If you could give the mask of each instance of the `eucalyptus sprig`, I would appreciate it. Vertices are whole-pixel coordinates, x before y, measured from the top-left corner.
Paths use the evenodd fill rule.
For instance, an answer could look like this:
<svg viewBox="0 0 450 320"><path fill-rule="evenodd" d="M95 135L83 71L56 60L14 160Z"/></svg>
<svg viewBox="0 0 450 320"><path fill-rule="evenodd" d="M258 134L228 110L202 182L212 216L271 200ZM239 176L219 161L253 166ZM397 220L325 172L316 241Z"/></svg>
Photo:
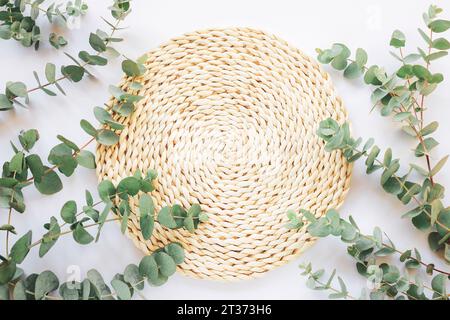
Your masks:
<svg viewBox="0 0 450 320"><path fill-rule="evenodd" d="M400 173L400 160L393 158L391 149L387 149L382 157L380 155L380 148L374 144L374 139L369 139L363 144L361 138L355 139L350 136L349 127L347 123L340 125L333 119L328 119L320 123L318 131L318 135L326 142L325 149L329 151L338 149L342 151L344 156L348 162L353 162L362 157L366 158L365 163L367 168L366 173L370 174L378 170L382 170L380 181L383 190L397 197L405 206L411 202L415 202L415 207L403 214L403 217L411 218L413 225L420 230L429 231L428 241L431 249L434 251L444 250L444 258L450 262L450 248L448 243L450 235L450 211L442 204L445 188L441 185L437 183L432 183L428 176L420 183L415 182L410 178L411 168L402 174Z"/></svg>
<svg viewBox="0 0 450 320"><path fill-rule="evenodd" d="M384 190L396 196L405 205L413 201L416 206L403 215L411 218L414 225L420 230L429 230L428 242L433 251L444 251L445 260L450 261L450 210L443 203L445 187L436 182L436 176L448 160L448 155L433 164L431 152L439 144L431 135L438 129L438 121L425 123L424 113L428 108L425 103L425 98L433 92L444 79L442 73L431 73L430 66L433 61L448 55L450 44L446 38L434 36L450 29L450 21L438 18L442 10L432 4L423 16L428 32L418 29L427 46L426 48L419 48L417 53L406 53L404 48L406 44L405 35L399 30L394 31L389 44L400 52L390 52L401 64L394 73L388 74L385 69L376 65L366 67L368 59L367 54L362 48L357 49L354 60L350 58L351 52L345 45L337 43L331 49L319 50L318 61L331 64L335 69L344 71L344 77L352 79L364 76L364 82L374 87L371 98L374 107L379 107L382 116L392 116L393 120L400 123L403 131L418 140L413 154L418 158L425 158L426 169L417 163L411 163L408 169L401 170L400 159L392 159L392 151L389 147L380 158L380 148L374 144L374 139L368 139L362 146L362 138L355 139L350 136L347 124L340 125L331 119L323 120L318 130L318 134L325 142L327 151L340 149L348 161L352 162L362 157L366 158L367 174L383 170L380 181ZM422 177L421 181L411 179L411 172L416 172Z"/></svg>
<svg viewBox="0 0 450 320"><path fill-rule="evenodd" d="M62 299L90 299L102 299L115 297L109 288L100 280L102 286L106 286L102 293L91 294L83 293L81 284L77 283L59 285L59 281L54 273L50 271L45 271L39 275L31 274L27 278L23 278L23 271L17 266L23 262L32 248L39 246L39 257L45 256L61 236L71 234L77 243L85 245L98 240L103 226L107 222L120 221L122 233L126 231L130 214L138 216L143 239L149 239L153 233L155 209L152 198L149 193L154 190L153 181L157 176L154 171L149 171L144 177L138 170L134 175L123 179L116 186L109 180L102 181L98 186L99 201L95 202L91 193L86 191L86 203L82 206L82 210L78 211L76 202L72 200L67 201L60 210L61 223L54 215L43 227L48 231L40 238L32 243L32 231L29 231L19 238L5 256L1 256L0 271L0 298L7 299L11 296L15 299L53 299L47 294L59 288ZM184 259L183 249L180 245L173 243L160 250L155 251L152 255L144 257L139 266L131 265L127 266L124 273L116 275L111 283L119 299L131 299L134 290L142 290L144 277L153 285L161 285L167 281L168 277L174 273L176 265L182 263ZM194 204L188 211L178 205L174 205L169 212L165 206L158 215L158 219L165 227L176 228L184 227L192 233L197 227L199 223L208 220L207 214L202 213L199 205ZM138 207L139 213L133 212L129 200L139 194ZM88 271L88 278L90 285L98 285L94 280L90 278L90 274L100 275L97 271ZM96 238L86 230L97 226L97 233ZM164 221L177 221L183 216L183 221L172 226ZM15 228L11 226L1 230L15 233ZM100 204L104 205L102 210L96 209ZM114 213L114 218L109 217L110 212Z"/></svg>
<svg viewBox="0 0 450 320"><path fill-rule="evenodd" d="M363 290L362 298L370 297L372 299L383 299L387 297L398 299L410 299L414 300L431 299L448 300L450 296L446 291L447 281L450 276L450 272L436 268L432 263L424 262L419 252L416 248L404 251L397 249L393 242L377 226L371 235L363 234L354 219L350 216L348 221L342 218L336 210L329 210L323 217L317 218L310 212L306 210L300 210L299 215L291 211L287 215L290 221L287 227L291 229L298 229L306 225L306 230L311 236L324 238L330 236L339 237L343 243L348 244L347 251L356 261L356 268L359 274L367 278L372 284L372 288L369 293ZM317 290L329 290L333 291L329 298L355 298L348 294L344 281L339 277L340 290L333 288L332 283L336 272L334 269L326 284L320 280L324 274L324 270L312 271L312 266L310 264L300 266L308 277L307 286ZM386 262L387 256L399 255L399 261L403 264L406 271L402 273L396 265ZM422 278L422 274L418 273L422 269L429 275L434 275L429 284ZM427 296L426 291L432 294ZM416 272L415 277L412 271Z"/></svg>
<svg viewBox="0 0 450 320"><path fill-rule="evenodd" d="M75 24L77 24L80 17L86 14L88 7L86 3L80 0L68 1L64 4L57 4L53 3L46 8L42 6L45 0L0 0L0 39L8 40L13 39L19 42L26 47L30 47L34 45L34 49L38 50L42 37L39 26L37 23L38 19L41 14L45 15L51 24L55 23L70 28ZM58 49L67 45L67 41L63 36L52 33L49 36L49 42L54 48Z"/></svg>
<svg viewBox="0 0 450 320"><path fill-rule="evenodd" d="M110 282L110 287L106 284L100 272L95 269L88 270L85 280L79 281L73 281L61 283L57 276L51 271L47 270L38 274L34 273L27 276L24 275L22 270L17 271L8 284L0 285L0 300L113 300L127 300L132 299L135 293L139 294L142 298L146 298L139 292L143 290L146 282L152 286L159 286L165 283L171 275L175 273L177 265L181 264L184 260L184 250L180 244L176 243L171 243L157 250L150 255L144 256L138 265L134 264L128 264L122 273L117 273Z"/></svg>
<svg viewBox="0 0 450 320"><path fill-rule="evenodd" d="M61 81L68 80L74 82L78 82L82 80L85 75L93 76L86 67L91 66L105 66L108 62L108 57L117 57L121 55L111 44L122 41L122 38L115 37L115 33L120 29L120 22L124 20L131 11L130 1L120 0L113 0L113 4L110 9L111 14L115 21L111 22L106 19L102 18L105 23L111 28L109 33L99 29L94 33L90 33L89 38L89 43L94 52L80 51L77 58L65 52L66 56L75 64L62 65L58 74L56 65L52 63L47 63L45 67L45 82L41 81L38 72L33 72L37 85L32 88L28 88L24 82L16 81L10 81L6 83L5 92L0 94L0 111L12 110L16 104L25 108L29 101L29 95L39 90L50 96L58 95L52 87L64 95L66 94L61 85Z"/></svg>

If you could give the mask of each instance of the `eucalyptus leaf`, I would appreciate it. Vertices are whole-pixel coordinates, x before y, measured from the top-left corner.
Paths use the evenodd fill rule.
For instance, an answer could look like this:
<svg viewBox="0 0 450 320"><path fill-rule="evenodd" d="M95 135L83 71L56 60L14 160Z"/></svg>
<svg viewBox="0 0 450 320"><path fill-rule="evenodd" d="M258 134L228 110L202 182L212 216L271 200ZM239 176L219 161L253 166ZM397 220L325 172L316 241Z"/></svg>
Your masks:
<svg viewBox="0 0 450 320"><path fill-rule="evenodd" d="M29 252L32 238L32 231L28 231L27 233L17 240L11 249L10 256L11 259L17 264L19 264L23 262L28 253Z"/></svg>
<svg viewBox="0 0 450 320"><path fill-rule="evenodd" d="M58 288L59 286L59 281L55 274L52 272L47 270L39 274L37 278L36 277L35 288L35 298L36 300L40 300L45 299L46 295L52 292Z"/></svg>

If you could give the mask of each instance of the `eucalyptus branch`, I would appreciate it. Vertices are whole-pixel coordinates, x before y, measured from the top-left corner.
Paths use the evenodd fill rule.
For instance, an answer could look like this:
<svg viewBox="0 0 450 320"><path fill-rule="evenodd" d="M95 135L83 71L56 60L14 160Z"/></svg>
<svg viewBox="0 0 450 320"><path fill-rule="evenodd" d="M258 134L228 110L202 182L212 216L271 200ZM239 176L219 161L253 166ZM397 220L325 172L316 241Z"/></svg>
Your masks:
<svg viewBox="0 0 450 320"><path fill-rule="evenodd" d="M340 290L332 286L332 285L336 272L335 268L331 275L328 279L326 283L320 280L323 276L325 272L321 269L317 271L313 271L311 263L299 266L302 271L302 275L308 277L306 284L310 289L317 290L329 290L333 292L329 296L330 299L346 299L357 300L354 296L350 295L342 278L338 277L339 287L340 285Z"/></svg>
<svg viewBox="0 0 450 320"><path fill-rule="evenodd" d="M422 230L431 230L427 239L433 251L443 251L445 260L450 261L450 211L443 203L445 187L435 181L435 176L444 166L449 156L445 156L432 166L430 153L439 143L430 136L438 127L436 120L424 126L425 97L432 93L443 80L443 74L430 72L431 62L447 55L450 48L450 42L444 38L433 39L433 34L447 31L450 27L450 21L436 18L443 10L435 6L430 6L428 11L423 16L430 35L419 28L419 32L427 44L427 50L418 48L418 52L404 55L405 35L396 29L391 36L390 45L399 50L400 56L391 51L391 55L401 62L401 66L397 71L390 75L382 68L376 65L365 67L368 60L366 52L360 48L356 49L355 59L350 59L351 52L344 44L334 44L331 49L323 50L318 49L318 60L339 70L343 70L344 77L352 79L364 75L364 83L374 86L371 98L373 106L379 106L381 115L386 116L392 115L394 120L402 124L403 131L417 139L419 143L414 150L415 157L425 157L426 169L414 163L410 164L410 169L403 177L397 174L400 168L400 159L392 159L392 150L387 149L382 160L378 158L381 149L373 145L373 139L368 139L362 149L357 149L363 140L351 138L346 124L340 126L334 121L330 119L321 123L318 134L326 143L326 150L341 150L347 161L352 162L362 157L366 158L367 174L382 169L381 185L385 191L394 195L406 206L412 199L418 206L403 215L411 218L414 226ZM424 180L419 183L408 180L411 169L424 176ZM425 66L414 62L420 59L425 62Z"/></svg>
<svg viewBox="0 0 450 320"><path fill-rule="evenodd" d="M122 274L119 273L115 275L111 282L111 288L105 283L100 273L96 270L92 269L87 272L87 277L81 282L66 282L61 284L55 274L50 271L45 271L39 274L33 274L24 279L18 278L7 283L8 289L8 296L2 298L8 299L11 297L15 300L109 300L113 299L128 300L132 298L136 291L144 300L145 296L140 291L144 289L145 281L154 286L159 286L165 283L171 275L175 273L177 265L181 264L184 260L184 250L178 243L171 243L149 255L142 258L139 265L131 264L127 266ZM60 296L50 294L58 289Z"/></svg>
<svg viewBox="0 0 450 320"><path fill-rule="evenodd" d="M43 226L49 231L41 238L33 243L31 230L17 240L11 250L11 254L8 260L0 264L0 285L7 285L12 286L12 293L15 299L48 299L48 293L58 288L64 299L78 299L83 296L86 300L92 298L80 289L73 291L64 284L60 286L56 276L50 271L45 271L30 281L35 281L34 287L42 289L38 290L27 289L26 285L29 281L15 279L16 265L22 263L32 248L39 245L39 257L44 256L54 245L61 236L71 234L76 242L83 245L91 243L95 239L86 229L98 227L96 241L98 240L102 226L106 223L120 220L122 232L125 232L130 215L139 215L139 222L143 239L148 239L152 236L155 214L153 200L148 193L154 190L153 181L157 176L154 171L149 171L144 177L138 170L134 175L123 179L115 187L110 180L104 180L98 186L98 193L101 201L94 202L91 192L86 191L86 203L83 207L82 211L78 211L76 202L72 200L67 201L59 212L64 223L59 223L57 218L51 217L49 222ZM168 277L174 273L176 265L182 262L184 258L183 250L180 245L173 243L149 256L143 258L139 266L128 265L123 275L118 275L110 282L115 291L111 291L104 283L97 271L88 271L88 286L102 284L93 299L103 299L112 298L117 295L118 299L130 299L134 291L138 292L143 289L143 278L153 285L160 285L167 281ZM172 229L185 228L191 232L195 231L200 222L208 221L207 215L202 213L199 205L195 204L187 210L178 205L162 208L157 216L159 224ZM138 212L132 211L129 199L138 195ZM2 268L6 265L15 271L4 274ZM105 205L101 212L95 209L100 203ZM110 211L116 215L112 218L108 218ZM64 226L69 224L70 228L62 230ZM39 282L39 276L44 280Z"/></svg>
<svg viewBox="0 0 450 320"><path fill-rule="evenodd" d="M400 51L400 57L391 51L391 54L403 64L393 75L388 75L384 69L376 65L366 68L367 54L362 48L357 49L355 60L350 59L351 52L344 44L334 44L332 48L325 50L317 49L319 62L332 65L335 69L344 71L344 76L351 79L364 75L364 82L375 87L372 94L372 102L374 106L380 106L380 111L383 116L395 115L393 120L408 124L401 129L420 140L416 150L421 149L415 155L419 157L424 156L427 168L426 173L432 186L435 184L434 176L447 158L441 159L433 168L431 162L429 151L438 144L433 138L423 137L434 132L437 128L437 122L433 122L424 127L424 105L425 97L434 91L443 80L443 75L439 73L432 74L429 69L431 62L447 55L450 48L450 43L444 38L433 39L433 34L443 32L448 29L448 21L436 18L443 10L435 6L430 6L429 10L423 15L426 25L429 30L429 36L419 27L419 32L427 44L427 54L424 49L418 48L418 53L412 53L405 56L403 52L406 43L404 34L398 30L394 31L389 44ZM425 63L425 67L419 64L411 64L421 58ZM399 83L399 80L404 80L404 83ZM421 173L426 170L420 169ZM433 52L433 48L438 50Z"/></svg>
<svg viewBox="0 0 450 320"><path fill-rule="evenodd" d="M62 4L52 4L45 10L41 5L46 0L37 0L31 1L27 0L13 1L4 0L0 2L0 11L1 15L0 22L0 39L8 40L13 39L19 42L26 47L30 47L33 45L37 51L43 38L42 37L39 25L36 23L41 12L43 13L51 24L58 22L59 25L63 25L69 28L72 26L72 22L77 21L81 16L85 15L88 8L87 4L80 0L68 1L65 5L65 11L61 11ZM50 44L57 49L67 45L67 41L61 36L51 32L49 39Z"/></svg>
<svg viewBox="0 0 450 320"><path fill-rule="evenodd" d="M56 85L60 82L67 79L78 82L76 77L75 80L72 78L76 73L66 73L57 78L53 80L54 76L52 74L49 78L47 83L43 84L38 83L38 86L27 90L27 94L31 93L35 91L44 89L52 85ZM91 64L92 64L91 60L95 60L101 58L102 52L98 52L91 56L89 61L81 63L75 59L74 62L76 62L80 69L75 70L82 72L87 72L86 67ZM121 20L117 20L115 24L111 27L111 31L109 35L104 39L104 43L106 47L110 44L116 31L118 30L118 26ZM55 69L50 63L46 69L52 68ZM12 102L16 102L17 97L11 100ZM74 58L66 53L70 57L68 58L74 59ZM46 93L49 94L48 90Z"/></svg>
<svg viewBox="0 0 450 320"><path fill-rule="evenodd" d="M356 161L362 156L366 157L367 174L369 174L380 169L384 169L381 179L381 185L385 191L394 195L406 205L413 199L419 207L413 212L409 212L407 216L414 218L421 214L426 215L429 222L418 226L419 230L431 225L435 224L446 232L447 234L450 230L449 226L440 220L440 215L445 216L448 214L442 205L440 199L443 197L444 187L438 184L431 185L427 178L422 185L407 180L407 176L401 177L396 174L400 168L398 159L392 159L392 151L389 149L385 152L383 160L378 159L380 150L374 143L373 139L369 139L365 144L362 149L357 149L363 140L360 138L356 140L350 137L348 124L338 125L337 122L331 119L321 122L318 132L319 136L326 142L325 147L329 151L338 149L343 151L345 158L350 162ZM419 200L417 196L420 193L424 201Z"/></svg>
<svg viewBox="0 0 450 320"><path fill-rule="evenodd" d="M414 257L411 250L403 251L398 250L389 238L387 244L383 239L383 233L377 226L373 231L373 235L363 235L351 216L348 221L341 218L338 212L330 209L322 218L316 218L311 212L301 209L299 214L288 212L289 223L286 227L293 229L299 229L305 227L307 232L314 237L327 237L331 235L338 237L344 242L348 244L347 252L357 261L356 266L358 272L376 285L370 298L382 298L386 295L393 298L399 298L399 294L404 294L410 299L428 299L423 293L423 288L430 290L433 294L432 299L448 299L450 295L446 294L446 282L450 273L436 268L431 264L423 262L418 250L414 248ZM404 263L407 270L413 270L425 265L427 274L439 273L432 278L431 287L419 280L411 281L409 275L402 275L396 266L385 262L377 263L377 258L389 256L395 253L400 254L400 262ZM331 284L335 272L335 270L327 284ZM322 275L324 271L319 271L316 279Z"/></svg>
<svg viewBox="0 0 450 320"><path fill-rule="evenodd" d="M0 94L0 111L4 111L13 109L15 104L23 106L29 102L29 94L34 92L40 90L50 96L56 96L56 93L48 88L53 85L65 96L65 92L59 83L65 80L69 80L73 82L78 82L82 80L85 74L93 75L87 69L87 65L99 66L103 66L108 63L108 59L104 57L106 53L114 58L120 55L111 45L112 42L119 42L123 39L114 37L115 32L120 29L119 25L131 11L129 1L119 0L113 0L113 5L111 8L111 13L116 22L112 23L105 19L103 19L111 29L109 34L101 30L97 30L96 33L90 33L89 40L89 44L96 53L92 54L85 51L80 51L77 56L81 61L67 53L65 53L75 64L64 66L61 67L61 75L57 77L55 64L51 63L47 63L45 69L45 75L47 82L43 84L40 79L38 74L35 70L33 73L37 83L36 87L30 89L22 82L8 82L4 93ZM24 103L18 100L23 99Z"/></svg>

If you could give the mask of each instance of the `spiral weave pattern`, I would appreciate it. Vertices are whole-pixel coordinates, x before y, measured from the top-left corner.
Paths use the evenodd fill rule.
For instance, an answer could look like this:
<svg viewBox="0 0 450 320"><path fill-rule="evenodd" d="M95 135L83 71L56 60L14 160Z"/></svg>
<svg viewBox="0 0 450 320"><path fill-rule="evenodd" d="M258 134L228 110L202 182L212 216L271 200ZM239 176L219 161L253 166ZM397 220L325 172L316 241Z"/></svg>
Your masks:
<svg viewBox="0 0 450 320"><path fill-rule="evenodd" d="M97 168L100 180L107 178L115 182L134 173L138 168L143 172L154 168L159 174L152 196L157 210L166 205L180 204L186 208L197 202L209 216L209 221L201 224L194 234L183 229L169 230L156 223L153 237L148 242L140 238L139 218L133 215L129 221L128 233L136 245L147 253L172 241L179 242L185 247L186 257L179 270L188 275L200 278L230 280L243 279L260 275L294 258L315 240L304 230L290 231L285 228L287 210L309 209L320 217L328 208L339 208L348 190L351 170L340 152L327 153L315 133L321 120L331 117L342 123L348 117L340 99L336 95L329 77L315 61L277 37L257 30L244 28L197 31L178 37L149 52L146 64L147 71L140 80L144 85L137 93L145 97L139 102L133 115L126 119L118 118L126 127L120 134L120 142L113 147L97 146ZM122 83L124 89L131 79L125 78Z"/></svg>

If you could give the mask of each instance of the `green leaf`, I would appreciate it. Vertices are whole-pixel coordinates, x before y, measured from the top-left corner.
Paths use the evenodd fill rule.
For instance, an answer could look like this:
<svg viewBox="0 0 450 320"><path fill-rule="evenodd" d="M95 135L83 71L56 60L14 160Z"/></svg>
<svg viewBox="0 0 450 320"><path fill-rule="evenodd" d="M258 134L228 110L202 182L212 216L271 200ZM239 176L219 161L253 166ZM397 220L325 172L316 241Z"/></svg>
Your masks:
<svg viewBox="0 0 450 320"><path fill-rule="evenodd" d="M14 234L17 234L15 230L15 227L13 225L7 224L3 224L5 225L1 225L0 228L1 231L8 231Z"/></svg>
<svg viewBox="0 0 450 320"><path fill-rule="evenodd" d="M11 259L17 264L21 264L27 255L30 249L29 247L31 243L32 237L32 231L29 231L23 236L17 240L11 249L10 256Z"/></svg>
<svg viewBox="0 0 450 320"><path fill-rule="evenodd" d="M75 229L74 231L73 229L73 237L76 242L80 244L85 245L91 243L94 239L92 235L86 231L84 227L80 224L82 223L78 223Z"/></svg>
<svg viewBox="0 0 450 320"><path fill-rule="evenodd" d="M88 52L84 51L80 51L79 54L79 58L85 62L90 65L96 65L103 66L107 64L108 60L105 58L98 55L90 55Z"/></svg>
<svg viewBox="0 0 450 320"><path fill-rule="evenodd" d="M431 283L432 289L438 293L442 296L446 296L446 276L442 274L437 274L439 275L434 276Z"/></svg>
<svg viewBox="0 0 450 320"><path fill-rule="evenodd" d="M449 155L448 155L439 160L439 161L433 168L430 173L430 176L433 176L437 174L442 168L446 163L448 159Z"/></svg>
<svg viewBox="0 0 450 320"><path fill-rule="evenodd" d="M414 74L412 65L406 64L405 64L396 72L397 76L403 79L408 79L415 75Z"/></svg>
<svg viewBox="0 0 450 320"><path fill-rule="evenodd" d="M41 179L45 172L45 169L43 164L42 161L39 156L35 154L31 154L25 158L25 160L30 170L33 175L35 181L39 183L40 181L41 183Z"/></svg>
<svg viewBox="0 0 450 320"><path fill-rule="evenodd" d="M444 51L439 51L430 54L426 56L426 61L429 62L433 61L448 55L448 52Z"/></svg>
<svg viewBox="0 0 450 320"><path fill-rule="evenodd" d="M61 135L57 135L57 139L64 143L67 147L77 152L80 151L80 150L77 145L73 142L66 138Z"/></svg>
<svg viewBox="0 0 450 320"><path fill-rule="evenodd" d="M93 137L97 137L97 131L93 125L91 124L86 120L82 119L80 122L80 127L89 135Z"/></svg>
<svg viewBox="0 0 450 320"><path fill-rule="evenodd" d="M0 111L3 111L12 109L14 107L12 103L7 97L5 94L0 94Z"/></svg>
<svg viewBox="0 0 450 320"><path fill-rule="evenodd" d="M402 263L403 262L410 258L411 256L411 250L406 250L408 251L403 252L400 257L399 259Z"/></svg>
<svg viewBox="0 0 450 320"><path fill-rule="evenodd" d="M66 77L74 82L78 82L82 80L83 76L84 76L85 70L84 68L77 65L71 65L67 66L64 66L61 71Z"/></svg>
<svg viewBox="0 0 450 320"><path fill-rule="evenodd" d="M421 58L421 55L419 54L413 53L411 54L410 54L406 56L405 56L403 60L405 64L413 63L414 62Z"/></svg>
<svg viewBox="0 0 450 320"><path fill-rule="evenodd" d="M347 58L342 56L338 56L334 58L331 63L331 66L337 70L344 70L347 66Z"/></svg>
<svg viewBox="0 0 450 320"><path fill-rule="evenodd" d="M27 296L26 289L24 282L21 280L15 284L13 291L13 299L16 300L27 300Z"/></svg>
<svg viewBox="0 0 450 320"><path fill-rule="evenodd" d="M64 222L65 221L67 223L73 223L76 221L77 205L75 201L71 200L65 203L62 208L60 214Z"/></svg>
<svg viewBox="0 0 450 320"><path fill-rule="evenodd" d="M365 50L361 48L359 48L356 50L356 54L355 61L360 68L363 68L367 62L368 58L367 54Z"/></svg>
<svg viewBox="0 0 450 320"><path fill-rule="evenodd" d="M352 63L348 65L346 69L344 71L344 77L350 79L354 79L360 77L362 74L362 69L356 62L352 62Z"/></svg>
<svg viewBox="0 0 450 320"><path fill-rule="evenodd" d="M28 96L27 89L26 85L24 83L20 82L8 82L6 86L7 90L17 97L22 97L24 98Z"/></svg>
<svg viewBox="0 0 450 320"><path fill-rule="evenodd" d="M130 300L131 298L131 292L127 284L124 282L117 279L115 279L111 281L111 285L114 289L116 293L119 300Z"/></svg>
<svg viewBox="0 0 450 320"><path fill-rule="evenodd" d="M194 221L192 217L191 216L187 216L189 217L184 218L183 224L186 230L187 230L192 233L195 231Z"/></svg>
<svg viewBox="0 0 450 320"><path fill-rule="evenodd" d="M424 127L420 132L421 135L424 136L431 134L436 131L439 126L439 125L437 121L433 121Z"/></svg>
<svg viewBox="0 0 450 320"><path fill-rule="evenodd" d="M2 24L1 26L0 24L0 38L5 40L9 40L11 38L12 34L11 30L11 26L6 24Z"/></svg>
<svg viewBox="0 0 450 320"><path fill-rule="evenodd" d="M442 249L443 245L439 244L440 239L441 241L441 237L439 233L437 232L430 232L428 236L428 242L429 246L432 251L436 252Z"/></svg>
<svg viewBox="0 0 450 320"><path fill-rule="evenodd" d="M438 218L439 224L436 225L436 229L442 237L446 237L449 236L450 222L450 208L446 208L444 209L443 209ZM436 183L435 186L437 185Z"/></svg>
<svg viewBox="0 0 450 320"><path fill-rule="evenodd" d="M385 151L383 163L385 166L389 166L391 164L392 158L392 152L391 148L389 148Z"/></svg>
<svg viewBox="0 0 450 320"><path fill-rule="evenodd" d="M120 198L125 199L127 199L129 195L130 196L134 196L139 192L140 188L140 184L139 179L138 179L134 177L126 177L120 181L117 187L117 192Z"/></svg>
<svg viewBox="0 0 450 320"><path fill-rule="evenodd" d="M185 257L183 248L180 244L176 243L171 243L165 247L165 251L169 254L177 265L183 263Z"/></svg>
<svg viewBox="0 0 450 320"><path fill-rule="evenodd" d="M433 73L431 80L430 78L429 83L434 84L436 85L444 80L444 78L442 74L440 73L435 73L434 75Z"/></svg>
<svg viewBox="0 0 450 320"><path fill-rule="evenodd" d="M41 177L40 181L35 180L34 183L37 190L42 194L46 195L50 195L59 192L63 187L62 183L58 175L52 169L51 171L49 167L45 166L43 167L45 173Z"/></svg>
<svg viewBox="0 0 450 320"><path fill-rule="evenodd" d="M55 274L52 272L47 270L38 275L36 279L35 288L35 298L36 300L40 300L44 299L46 295L57 289L59 286L59 281Z"/></svg>
<svg viewBox="0 0 450 320"><path fill-rule="evenodd" d="M432 44L432 40L430 38L422 29L418 28L418 31L419 33L427 44L427 45L431 45Z"/></svg>
<svg viewBox="0 0 450 320"><path fill-rule="evenodd" d="M147 241L151 236L153 231L154 225L154 206L152 198L148 194L144 194L139 198L140 221L140 226L143 238Z"/></svg>
<svg viewBox="0 0 450 320"><path fill-rule="evenodd" d="M108 111L100 107L94 107L94 114L96 118L100 123L105 124L107 120L108 121L112 121L112 117Z"/></svg>
<svg viewBox="0 0 450 320"><path fill-rule="evenodd" d="M424 231L429 229L431 225L430 224L430 220L427 215L423 212L421 212L421 213L413 218L412 217L412 222L415 227L420 230L422 230Z"/></svg>
<svg viewBox="0 0 450 320"><path fill-rule="evenodd" d="M91 152L87 150L82 150L77 154L76 159L77 163L82 166L89 169L95 169L96 167L95 159L95 155Z"/></svg>
<svg viewBox="0 0 450 320"><path fill-rule="evenodd" d="M377 85L381 85L381 83L378 79L376 75L376 71L379 69L378 66L374 65L367 70L364 76L364 82L367 84Z"/></svg>
<svg viewBox="0 0 450 320"><path fill-rule="evenodd" d="M60 227L56 218L55 217L51 217L48 229L49 231L43 236L39 249L39 257L43 257L54 245L59 238L61 231Z"/></svg>
<svg viewBox="0 0 450 320"><path fill-rule="evenodd" d="M431 78L431 74L428 70L428 69L420 65L414 65L412 68L413 73L417 78L426 80Z"/></svg>
<svg viewBox="0 0 450 320"><path fill-rule="evenodd" d="M439 50L446 50L450 49L450 43L447 39L443 38L437 38L439 39L435 39L432 44L432 47Z"/></svg>
<svg viewBox="0 0 450 320"><path fill-rule="evenodd" d="M422 175L424 176L428 176L429 174L429 172L425 169L423 168L418 165L411 163L410 166L412 168Z"/></svg>
<svg viewBox="0 0 450 320"><path fill-rule="evenodd" d="M155 260L159 268L159 270L163 276L168 277L175 273L176 269L176 265L174 259L166 253L161 251L155 253Z"/></svg>
<svg viewBox="0 0 450 320"><path fill-rule="evenodd" d="M90 279L84 279L81 284L81 288L82 300L89 300L91 292L91 282L88 280Z"/></svg>
<svg viewBox="0 0 450 320"><path fill-rule="evenodd" d="M320 63L325 64L327 64L331 62L335 56L332 52L331 50L326 50L316 49L316 51L318 54L317 59Z"/></svg>
<svg viewBox="0 0 450 320"><path fill-rule="evenodd" d="M430 151L439 144L434 138L430 137L423 140L423 143L419 143L415 150L415 156L418 157L424 156L425 154L429 154Z"/></svg>
<svg viewBox="0 0 450 320"><path fill-rule="evenodd" d="M77 163L72 154L72 150L66 145L63 143L55 146L50 152L48 157L48 161L52 164L56 165L60 172L67 176L71 176L76 168L77 167Z"/></svg>
<svg viewBox="0 0 450 320"><path fill-rule="evenodd" d="M208 215L204 213L200 213L199 216L199 221L201 222L205 222L209 220L209 219Z"/></svg>
<svg viewBox="0 0 450 320"><path fill-rule="evenodd" d="M12 172L16 172L17 174L21 174L24 169L25 159L24 154L23 152L19 152L14 155L9 164L9 170Z"/></svg>
<svg viewBox="0 0 450 320"><path fill-rule="evenodd" d="M153 255L149 256L147 256L143 257L139 265L139 272L142 277L146 277L151 283L156 282L158 278L158 266L155 259Z"/></svg>
<svg viewBox="0 0 450 320"><path fill-rule="evenodd" d="M45 74L46 78L49 83L54 83L56 79L56 66L52 63L47 63L45 67Z"/></svg>
<svg viewBox="0 0 450 320"><path fill-rule="evenodd" d="M107 300L113 299L109 296L111 295L111 291L107 285L105 283L102 276L101 275L97 270L93 269L92 269L87 272L87 277L89 280L96 295L100 300L105 299L109 299Z"/></svg>
<svg viewBox="0 0 450 320"><path fill-rule="evenodd" d="M142 75L142 71L137 63L131 60L127 59L122 62L122 69L123 71L127 76L134 77Z"/></svg>
<svg viewBox="0 0 450 320"><path fill-rule="evenodd" d="M28 151L33 148L35 144L39 139L39 134L37 130L35 129L31 129L26 131L22 131L19 136L19 140L23 148L27 151Z"/></svg>
<svg viewBox="0 0 450 320"><path fill-rule="evenodd" d="M164 206L160 211L158 215L158 222L162 225L171 229L176 228L177 226L177 224L172 214L172 208L168 206Z"/></svg>
<svg viewBox="0 0 450 320"><path fill-rule="evenodd" d="M129 84L128 88L132 90L139 90L143 88L143 85L141 83L137 82L131 82L133 83Z"/></svg>
<svg viewBox="0 0 450 320"><path fill-rule="evenodd" d="M395 30L391 36L390 45L396 48L400 48L405 46L405 35L399 30Z"/></svg>
<svg viewBox="0 0 450 320"><path fill-rule="evenodd" d="M64 283L60 286L59 291L61 297L65 300L79 300L80 297L79 292L77 288L80 284L79 282L74 282L76 283L70 283L70 287L69 288L68 283Z"/></svg>
<svg viewBox="0 0 450 320"><path fill-rule="evenodd" d="M436 33L440 33L444 32L450 28L450 21L448 20L443 20L439 19L431 22L428 26L432 31Z"/></svg>
<svg viewBox="0 0 450 320"><path fill-rule="evenodd" d="M105 43L98 35L94 33L90 33L89 42L89 43L94 50L98 52L102 52L106 51L106 47Z"/></svg>
<svg viewBox="0 0 450 320"><path fill-rule="evenodd" d="M2 261L0 264L0 285L4 285L8 283L14 276L16 271L16 264L15 262L10 260L5 260L7 261Z"/></svg>
<svg viewBox="0 0 450 320"><path fill-rule="evenodd" d="M384 171L381 177L381 183L382 185L386 183L386 181L390 178L398 171L400 166L398 162L395 161L391 164L390 164L388 168L384 170Z"/></svg>
<svg viewBox="0 0 450 320"><path fill-rule="evenodd" d="M140 275L138 266L137 266L133 264L128 264L124 271L124 280L128 283L134 288L141 290L144 288L143 277Z"/></svg>
<svg viewBox="0 0 450 320"><path fill-rule="evenodd" d="M116 194L116 189L112 182L108 180L104 180L100 182L98 186L98 192L101 199L106 202L106 201L110 201L112 197Z"/></svg>
<svg viewBox="0 0 450 320"><path fill-rule="evenodd" d="M114 145L119 141L119 137L115 132L108 129L100 129L96 138L99 143L103 145L110 146Z"/></svg>

